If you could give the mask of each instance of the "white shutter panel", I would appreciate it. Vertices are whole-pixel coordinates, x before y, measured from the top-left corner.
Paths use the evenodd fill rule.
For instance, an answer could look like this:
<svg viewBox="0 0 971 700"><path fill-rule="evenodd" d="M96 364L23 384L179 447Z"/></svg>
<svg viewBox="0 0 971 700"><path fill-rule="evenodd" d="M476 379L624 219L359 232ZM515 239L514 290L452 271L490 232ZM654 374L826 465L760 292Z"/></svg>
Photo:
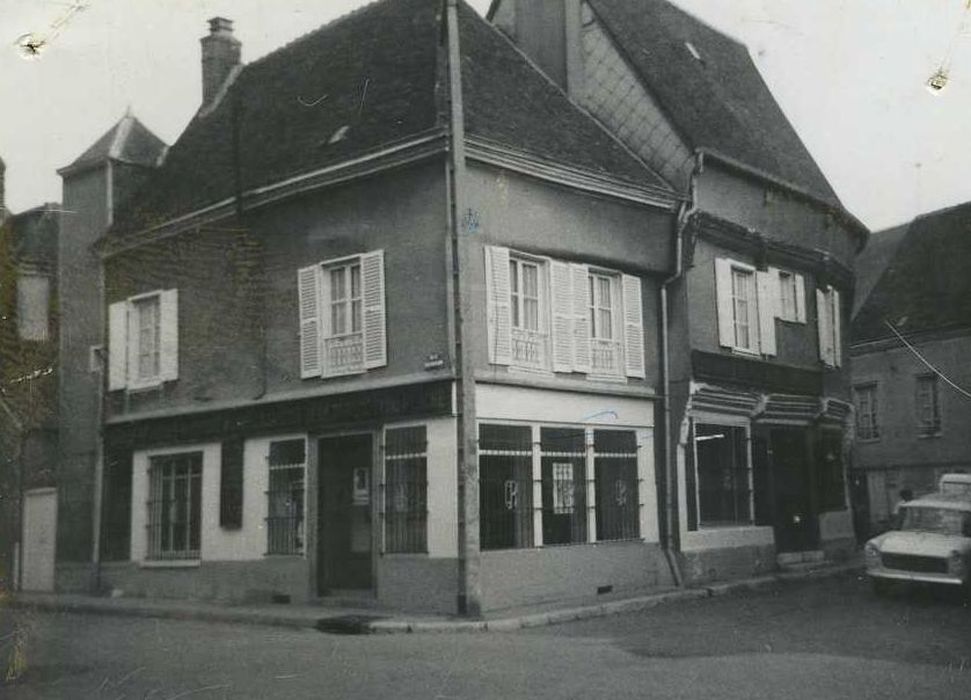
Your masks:
<svg viewBox="0 0 971 700"><path fill-rule="evenodd" d="M510 304L509 249L500 247L485 247L486 271L487 321L488 358L491 364L500 365L511 365L511 325Z"/></svg>
<svg viewBox="0 0 971 700"><path fill-rule="evenodd" d="M573 304L571 270L569 264L558 261L551 261L550 266L551 289L552 329L552 363L554 372L573 372Z"/></svg>
<svg viewBox="0 0 971 700"><path fill-rule="evenodd" d="M760 350L762 354L772 356L777 354L775 326L776 317L781 313L779 296L780 288L778 271L769 270L768 272L756 271Z"/></svg>
<svg viewBox="0 0 971 700"><path fill-rule="evenodd" d="M724 347L734 347L735 343L731 264L728 259L719 258L715 260L716 294L719 340L719 344Z"/></svg>
<svg viewBox="0 0 971 700"><path fill-rule="evenodd" d="M173 381L178 379L179 334L178 319L178 289L163 291L160 295L159 305L160 319L160 380L165 381Z"/></svg>
<svg viewBox="0 0 971 700"><path fill-rule="evenodd" d="M822 290L816 289L817 315L817 324L819 339L819 352L821 360L826 364L832 364L831 355L832 335L830 330L832 327L828 321L827 295Z"/></svg>
<svg viewBox="0 0 971 700"><path fill-rule="evenodd" d="M589 309L589 271L586 265L571 264L573 308L573 367L576 372L590 373L592 364L590 339L591 335Z"/></svg>
<svg viewBox="0 0 971 700"><path fill-rule="evenodd" d="M138 358L140 333L138 327L139 321L139 315L136 305L129 302L128 306L127 321L127 336L126 340L127 352L126 385L137 385L139 379L139 356Z"/></svg>
<svg viewBox="0 0 971 700"><path fill-rule="evenodd" d="M387 366L387 343L384 257L383 249L361 255L361 266L363 293L364 358L366 369Z"/></svg>
<svg viewBox="0 0 971 700"><path fill-rule="evenodd" d="M840 292L831 287L832 313L833 317L832 322L833 336L833 344L832 357L834 366L841 367L841 356L842 352L841 333L841 323L842 317L840 299Z"/></svg>
<svg viewBox="0 0 971 700"><path fill-rule="evenodd" d="M128 360L127 340L128 336L128 302L119 302L109 305L108 324L108 387L109 391L124 389L126 385Z"/></svg>
<svg viewBox="0 0 971 700"><path fill-rule="evenodd" d="M637 277L623 274L622 281L623 309L624 315L624 343L626 374L629 377L645 378L644 335L641 280Z"/></svg>
<svg viewBox="0 0 971 700"><path fill-rule="evenodd" d="M300 333L300 364L301 378L320 376L322 371L320 313L320 294L321 278L319 264L298 270L299 323Z"/></svg>
<svg viewBox="0 0 971 700"><path fill-rule="evenodd" d="M796 320L800 323L806 323L805 289L805 284L804 277L799 274L795 274L796 314Z"/></svg>

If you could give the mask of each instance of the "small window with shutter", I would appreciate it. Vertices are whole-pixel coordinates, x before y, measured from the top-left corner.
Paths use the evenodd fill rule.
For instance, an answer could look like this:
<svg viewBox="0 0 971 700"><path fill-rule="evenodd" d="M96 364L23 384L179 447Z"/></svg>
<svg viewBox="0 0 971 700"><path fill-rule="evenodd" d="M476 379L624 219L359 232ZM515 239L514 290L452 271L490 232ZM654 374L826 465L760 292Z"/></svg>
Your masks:
<svg viewBox="0 0 971 700"><path fill-rule="evenodd" d="M159 386L164 382L177 380L178 376L178 291L173 289L143 294L109 305L109 391L122 389L135 390Z"/></svg>
<svg viewBox="0 0 971 700"><path fill-rule="evenodd" d="M718 257L715 261L716 285L716 301L718 324L719 344L738 353L773 356L777 354L775 321L782 315L778 270L759 271L752 265Z"/></svg>
<svg viewBox="0 0 971 700"><path fill-rule="evenodd" d="M841 303L839 291L828 285L825 289L816 289L817 305L817 325L819 341L819 350L820 358L826 366L838 368L842 363Z"/></svg>
<svg viewBox="0 0 971 700"><path fill-rule="evenodd" d="M335 377L362 373L387 364L384 251L375 251L356 256L327 261L298 271L301 378Z"/></svg>

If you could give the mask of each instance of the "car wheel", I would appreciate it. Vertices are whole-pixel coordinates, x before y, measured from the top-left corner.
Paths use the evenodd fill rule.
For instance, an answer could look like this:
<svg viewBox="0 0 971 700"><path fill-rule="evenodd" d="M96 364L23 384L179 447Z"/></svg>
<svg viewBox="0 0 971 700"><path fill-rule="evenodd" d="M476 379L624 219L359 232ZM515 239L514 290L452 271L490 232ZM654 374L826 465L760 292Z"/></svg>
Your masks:
<svg viewBox="0 0 971 700"><path fill-rule="evenodd" d="M890 587L890 582L881 578L873 578L871 581L872 589L874 594L879 597L884 597L889 593Z"/></svg>

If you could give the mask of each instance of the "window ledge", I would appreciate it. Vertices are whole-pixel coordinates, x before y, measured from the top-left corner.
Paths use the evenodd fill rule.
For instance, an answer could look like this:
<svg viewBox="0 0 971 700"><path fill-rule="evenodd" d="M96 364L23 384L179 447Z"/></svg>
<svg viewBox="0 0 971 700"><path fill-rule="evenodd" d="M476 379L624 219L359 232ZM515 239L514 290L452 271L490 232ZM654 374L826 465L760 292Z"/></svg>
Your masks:
<svg viewBox="0 0 971 700"><path fill-rule="evenodd" d="M941 431L931 434L918 434L917 437L918 439L925 440L940 438L943 436L943 432Z"/></svg>
<svg viewBox="0 0 971 700"><path fill-rule="evenodd" d="M174 559L172 560L144 560L138 563L140 568L153 569L175 569L198 568L201 562L201 559Z"/></svg>
<svg viewBox="0 0 971 700"><path fill-rule="evenodd" d="M881 437L869 438L861 438L857 437L856 440L858 444L868 444L877 443L881 441Z"/></svg>
<svg viewBox="0 0 971 700"><path fill-rule="evenodd" d="M130 393L138 393L145 392L161 388L165 382L161 379L160 379L149 382L129 383L125 388L125 390Z"/></svg>

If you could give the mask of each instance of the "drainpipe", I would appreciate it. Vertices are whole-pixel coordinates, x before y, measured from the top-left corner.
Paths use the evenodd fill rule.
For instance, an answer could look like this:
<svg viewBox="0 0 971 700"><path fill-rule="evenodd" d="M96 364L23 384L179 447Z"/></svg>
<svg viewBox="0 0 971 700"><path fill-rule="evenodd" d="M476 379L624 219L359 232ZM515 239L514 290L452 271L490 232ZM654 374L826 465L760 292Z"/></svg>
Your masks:
<svg viewBox="0 0 971 700"><path fill-rule="evenodd" d="M677 586L683 586L683 576L676 558L677 545L674 530L674 481L676 474L674 463L675 458L670 391L670 351L668 295L668 287L683 276L683 261L684 235L693 215L697 210L697 179L704 170L704 156L700 149L696 154L696 162L690 177L688 200L681 205L676 222L675 243L675 269L673 275L665 280L661 286L661 323L662 369L663 379L662 388L665 440L665 542L664 551Z"/></svg>

